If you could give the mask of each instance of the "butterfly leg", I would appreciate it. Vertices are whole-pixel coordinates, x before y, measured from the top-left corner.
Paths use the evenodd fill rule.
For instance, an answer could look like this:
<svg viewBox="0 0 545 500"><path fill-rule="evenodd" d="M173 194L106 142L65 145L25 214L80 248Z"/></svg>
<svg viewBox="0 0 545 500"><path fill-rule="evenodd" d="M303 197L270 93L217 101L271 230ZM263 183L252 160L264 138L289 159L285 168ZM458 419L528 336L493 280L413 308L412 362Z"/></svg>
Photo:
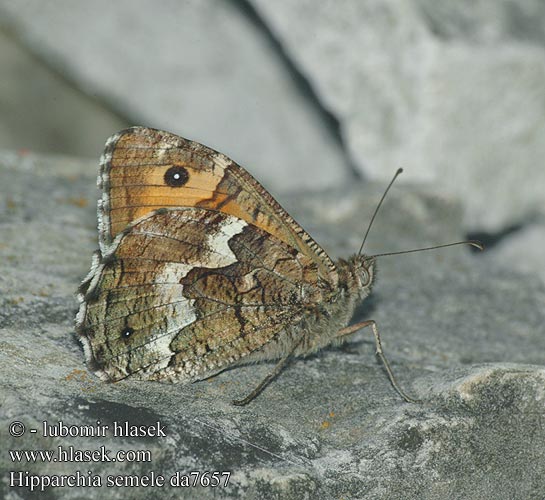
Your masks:
<svg viewBox="0 0 545 500"><path fill-rule="evenodd" d="M247 404L257 397L268 384L280 373L291 357L301 342L303 337L300 338L298 342L296 342L289 352L277 363L272 372L267 375L259 384L255 389L250 392L247 396L242 399L238 400L233 400L232 403L237 406L243 406Z"/></svg>
<svg viewBox="0 0 545 500"><path fill-rule="evenodd" d="M383 351L380 337L375 320L367 320L344 328L338 331L336 336L341 337L352 334L359 330L367 327L371 327L375 338L376 354L381 361L387 373L389 379L393 387L404 400L411 403L418 403L420 401L407 395L403 389L399 386L388 361Z"/></svg>

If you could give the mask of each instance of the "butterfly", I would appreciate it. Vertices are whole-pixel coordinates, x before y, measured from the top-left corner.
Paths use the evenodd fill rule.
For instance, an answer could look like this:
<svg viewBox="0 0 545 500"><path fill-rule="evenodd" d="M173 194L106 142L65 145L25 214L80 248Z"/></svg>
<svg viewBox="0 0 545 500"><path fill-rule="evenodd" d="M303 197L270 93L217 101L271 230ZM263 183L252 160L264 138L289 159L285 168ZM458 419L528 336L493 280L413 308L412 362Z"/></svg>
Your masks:
<svg viewBox="0 0 545 500"><path fill-rule="evenodd" d="M356 306L370 294L375 274L375 258L358 253L347 259L332 260L316 242L246 170L224 155L198 143L167 132L143 127L133 127L113 135L107 142L100 164L98 183L103 195L98 203L99 250L94 254L90 271L78 290L79 310L76 319L76 330L83 345L88 365L102 379L114 382L130 377L148 380L191 382L207 378L237 364L265 360L279 360L273 371L244 398L233 402L239 405L249 403L280 372L291 356L308 355L365 327L370 327L374 334L377 354L383 363L394 387L406 400L412 401L397 385L383 351L375 322L371 320L348 326Z"/></svg>

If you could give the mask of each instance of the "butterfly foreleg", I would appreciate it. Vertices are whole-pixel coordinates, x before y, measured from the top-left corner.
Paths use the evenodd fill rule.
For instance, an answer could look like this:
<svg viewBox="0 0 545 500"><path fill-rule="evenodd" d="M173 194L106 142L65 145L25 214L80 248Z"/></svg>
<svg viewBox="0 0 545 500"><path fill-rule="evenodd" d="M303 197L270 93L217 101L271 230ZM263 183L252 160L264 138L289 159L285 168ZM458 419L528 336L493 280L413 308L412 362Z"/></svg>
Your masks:
<svg viewBox="0 0 545 500"><path fill-rule="evenodd" d="M232 403L237 406L243 406L247 404L257 397L272 380L277 377L301 343L304 337L302 334L293 345L287 354L282 357L275 366L273 370L259 383L257 387L253 390L245 397L239 400L233 400Z"/></svg>
<svg viewBox="0 0 545 500"><path fill-rule="evenodd" d="M367 327L371 327L375 339L376 355L380 360L386 371L389 379L393 387L406 402L416 403L420 401L411 397L401 388L396 379L389 363L384 353L380 336L375 320L368 320L340 329L336 335L337 338L347 336Z"/></svg>

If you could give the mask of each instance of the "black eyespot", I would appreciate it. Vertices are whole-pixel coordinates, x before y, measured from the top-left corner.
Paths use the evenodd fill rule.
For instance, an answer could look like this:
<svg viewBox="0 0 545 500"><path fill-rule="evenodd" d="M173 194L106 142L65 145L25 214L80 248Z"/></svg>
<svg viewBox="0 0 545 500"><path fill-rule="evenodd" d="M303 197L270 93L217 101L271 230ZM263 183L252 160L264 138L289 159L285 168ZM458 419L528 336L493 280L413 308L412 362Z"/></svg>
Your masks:
<svg viewBox="0 0 545 500"><path fill-rule="evenodd" d="M172 166L165 172L164 177L164 181L168 186L173 187L180 187L186 184L189 178L189 175L187 169L181 166Z"/></svg>
<svg viewBox="0 0 545 500"><path fill-rule="evenodd" d="M129 338L134 332L134 329L130 327L125 327L122 331L121 333L121 337L125 339Z"/></svg>

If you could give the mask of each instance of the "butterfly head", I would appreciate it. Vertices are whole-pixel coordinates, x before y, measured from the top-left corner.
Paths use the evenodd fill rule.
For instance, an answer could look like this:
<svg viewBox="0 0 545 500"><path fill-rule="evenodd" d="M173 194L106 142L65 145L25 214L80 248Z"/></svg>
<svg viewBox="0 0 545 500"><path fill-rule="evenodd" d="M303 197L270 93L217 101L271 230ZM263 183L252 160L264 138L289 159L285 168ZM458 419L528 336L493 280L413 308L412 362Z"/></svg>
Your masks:
<svg viewBox="0 0 545 500"><path fill-rule="evenodd" d="M357 295L360 299L365 297L369 294L374 281L375 273L375 268L376 262L374 257L370 257L358 254L353 256L347 261L343 262L344 266L339 266L344 268L342 274L350 295Z"/></svg>

